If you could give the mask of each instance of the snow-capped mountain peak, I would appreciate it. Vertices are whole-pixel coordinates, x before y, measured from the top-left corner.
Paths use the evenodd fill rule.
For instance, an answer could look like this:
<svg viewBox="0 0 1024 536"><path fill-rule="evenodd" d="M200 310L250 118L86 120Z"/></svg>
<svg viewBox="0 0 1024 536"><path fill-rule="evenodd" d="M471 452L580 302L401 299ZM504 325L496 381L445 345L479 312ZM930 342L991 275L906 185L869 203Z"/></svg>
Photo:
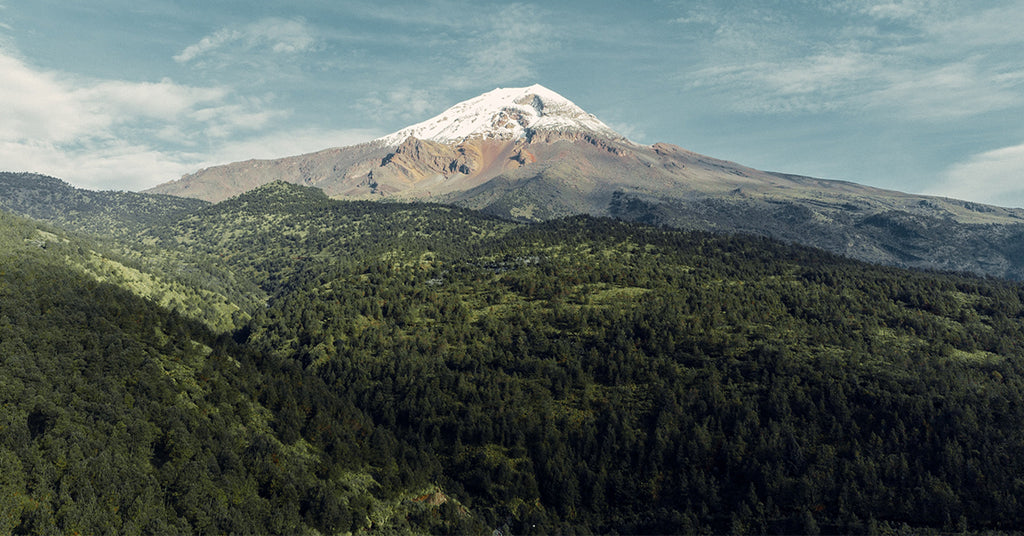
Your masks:
<svg viewBox="0 0 1024 536"><path fill-rule="evenodd" d="M498 88L474 98L456 104L435 117L375 140L387 146L397 146L410 136L420 139L449 144L462 142L468 139L479 137L489 139L510 140L526 137L528 131L589 132L612 139L625 139L594 116L559 94L540 85L536 84L528 87L516 88Z"/></svg>

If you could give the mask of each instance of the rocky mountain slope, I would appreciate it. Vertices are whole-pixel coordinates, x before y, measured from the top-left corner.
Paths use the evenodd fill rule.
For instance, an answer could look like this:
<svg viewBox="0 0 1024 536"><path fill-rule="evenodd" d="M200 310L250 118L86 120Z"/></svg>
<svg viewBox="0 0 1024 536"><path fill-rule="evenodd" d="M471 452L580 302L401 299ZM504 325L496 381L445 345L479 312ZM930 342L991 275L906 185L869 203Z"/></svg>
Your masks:
<svg viewBox="0 0 1024 536"><path fill-rule="evenodd" d="M503 217L526 221L539 221L572 214L607 216L684 228L759 234L822 248L864 260L921 268L968 271L1005 277L1024 278L1024 211L873 188L852 183L762 171L695 153L670 144L639 145L627 139L562 96L539 85L523 88L497 89L454 106L435 117L364 144L274 160L255 160L207 168L149 191L219 201L277 179L318 188L337 198L437 201L472 208Z"/></svg>

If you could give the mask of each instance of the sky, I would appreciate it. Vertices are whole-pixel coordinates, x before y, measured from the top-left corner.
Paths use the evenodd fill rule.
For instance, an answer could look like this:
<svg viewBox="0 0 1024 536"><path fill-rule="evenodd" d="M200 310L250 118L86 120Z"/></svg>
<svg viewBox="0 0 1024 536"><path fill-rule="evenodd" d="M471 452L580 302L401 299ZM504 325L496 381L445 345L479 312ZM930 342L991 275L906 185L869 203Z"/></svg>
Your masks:
<svg viewBox="0 0 1024 536"><path fill-rule="evenodd" d="M0 171L30 171L55 176L86 189L142 190L212 165L254 158L273 158L363 142L426 119L456 103L496 88L542 84L566 97L637 143L665 142L760 169L849 181L908 192L938 195L1024 208L1024 0L853 0L468 2L449 0L402 2L310 0L0 0Z"/></svg>

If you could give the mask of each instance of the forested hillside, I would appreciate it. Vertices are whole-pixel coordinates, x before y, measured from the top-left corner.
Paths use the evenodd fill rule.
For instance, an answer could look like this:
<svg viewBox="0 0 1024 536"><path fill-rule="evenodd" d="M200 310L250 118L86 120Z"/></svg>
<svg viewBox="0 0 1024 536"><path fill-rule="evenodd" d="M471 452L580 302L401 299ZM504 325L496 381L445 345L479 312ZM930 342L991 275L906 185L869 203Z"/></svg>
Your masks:
<svg viewBox="0 0 1024 536"><path fill-rule="evenodd" d="M0 212L0 402L4 409L0 423L0 533L51 534L337 533L376 527L407 526L406 518L429 508L408 498L437 491L429 482L410 478L384 488L374 479L392 463L354 432L360 430L385 443L396 444L389 430L375 427L369 418L290 363L253 354L230 338L113 284L101 282L79 268L83 249L97 244ZM283 443L272 426L277 418L258 402L265 387L290 370L295 391L318 393L322 415L358 427L339 434L341 447L329 454L295 437ZM473 526L458 517L433 515L416 526L429 531L443 531L446 523Z"/></svg>
<svg viewBox="0 0 1024 536"><path fill-rule="evenodd" d="M0 208L22 215L63 225L71 229L87 231L93 233L129 236L149 225L157 224L194 211L208 204L204 201L165 195L144 194L124 191L95 191L76 188L56 178L30 173L0 172Z"/></svg>
<svg viewBox="0 0 1024 536"><path fill-rule="evenodd" d="M83 237L8 215L0 221L0 394L6 407L0 435L1 532L124 533L335 533L377 531L452 533L860 533L1024 530L1024 359L1024 290L1018 283L873 266L763 239L682 232L584 216L527 226L448 207L331 201L315 190L276 184L120 238L121 264L222 274L236 283L205 282L194 308L209 302L237 308L230 325L127 288L123 277L104 282L79 259L102 248ZM238 300L243 283L259 290L260 300Z"/></svg>
<svg viewBox="0 0 1024 536"><path fill-rule="evenodd" d="M193 255L200 254L247 277L272 294L287 288L287 282L298 273L316 273L329 267L367 258L406 257L415 252L429 250L453 254L464 251L483 240L501 235L518 225L467 210L433 204L384 203L368 201L339 202L329 199L321 190L276 182L204 209L165 225L150 227L139 235L141 243L165 251L184 250Z"/></svg>

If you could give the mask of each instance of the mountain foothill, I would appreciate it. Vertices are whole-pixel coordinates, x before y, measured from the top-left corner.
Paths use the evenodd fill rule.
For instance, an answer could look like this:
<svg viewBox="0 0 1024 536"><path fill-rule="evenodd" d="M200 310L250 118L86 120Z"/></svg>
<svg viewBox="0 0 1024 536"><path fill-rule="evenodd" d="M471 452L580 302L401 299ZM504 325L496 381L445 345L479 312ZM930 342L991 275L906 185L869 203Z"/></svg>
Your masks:
<svg viewBox="0 0 1024 536"><path fill-rule="evenodd" d="M760 171L665 144L637 145L555 92L534 86L496 90L456 105L438 116L364 144L293 157L215 166L141 193L89 191L32 172L0 174L0 534L345 534L390 533L483 534L624 533L634 534L1013 533L1024 530L1024 253L1024 211L881 190L845 182Z"/></svg>

